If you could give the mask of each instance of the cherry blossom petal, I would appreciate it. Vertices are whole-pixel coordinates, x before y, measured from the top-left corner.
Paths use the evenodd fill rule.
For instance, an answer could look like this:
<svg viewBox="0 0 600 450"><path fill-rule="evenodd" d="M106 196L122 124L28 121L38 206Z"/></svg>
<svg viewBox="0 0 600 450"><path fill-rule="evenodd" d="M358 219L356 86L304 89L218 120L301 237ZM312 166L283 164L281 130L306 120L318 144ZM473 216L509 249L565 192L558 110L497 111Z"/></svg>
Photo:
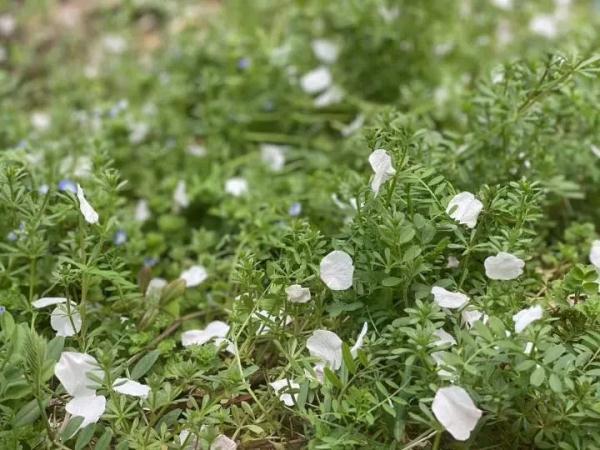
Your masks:
<svg viewBox="0 0 600 450"><path fill-rule="evenodd" d="M189 206L190 202L187 192L186 182L184 180L180 180L176 186L175 190L173 194L173 200L176 206L183 208L187 208Z"/></svg>
<svg viewBox="0 0 600 450"><path fill-rule="evenodd" d="M235 197L240 197L244 195L248 192L248 185L247 181L243 178L239 177L234 177L227 180L225 184L225 192Z"/></svg>
<svg viewBox="0 0 600 450"><path fill-rule="evenodd" d="M215 338L222 338L226 337L230 329L230 326L224 322L220 321L213 321L207 325L207 327L202 330L192 330L186 331L181 335L182 345L186 347L193 345L202 345Z"/></svg>
<svg viewBox="0 0 600 450"><path fill-rule="evenodd" d="M352 259L346 252L336 250L331 252L322 259L320 265L320 279L326 284L328 288L335 291L348 289L352 286L353 280L354 267Z"/></svg>
<svg viewBox="0 0 600 450"><path fill-rule="evenodd" d="M57 336L69 337L75 335L81 330L82 322L80 314L74 304L71 304L69 310L65 304L60 304L51 312L50 323L52 328L56 333Z"/></svg>
<svg viewBox="0 0 600 450"><path fill-rule="evenodd" d="M83 428L92 423L97 423L104 412L106 407L106 398L103 396L89 395L91 396L82 396L76 397L69 401L65 406L66 411L72 415L72 416L83 417L84 419L79 428Z"/></svg>
<svg viewBox="0 0 600 450"><path fill-rule="evenodd" d="M543 316L543 309L540 305L536 305L529 308L524 309L515 314L512 318L515 324L515 332L520 333L529 325L535 321L541 319Z"/></svg>
<svg viewBox="0 0 600 450"><path fill-rule="evenodd" d="M145 400L148 396L151 390L149 386L140 383L136 381L125 378L117 378L113 384L113 389L117 392L122 394L141 398Z"/></svg>
<svg viewBox="0 0 600 450"><path fill-rule="evenodd" d="M358 350L360 350L364 344L364 338L365 338L368 331L368 323L364 322L363 326L360 333L359 334L355 343L350 350L351 354L354 358L358 355Z"/></svg>
<svg viewBox="0 0 600 450"><path fill-rule="evenodd" d="M59 360L55 366L54 373L68 393L74 397L83 397L95 395L96 390L100 385L87 377L89 375L94 375L99 378L103 378L104 375L95 358L88 354L73 352L62 352Z"/></svg>
<svg viewBox="0 0 600 450"><path fill-rule="evenodd" d="M63 297L44 297L32 302L32 306L36 309L40 309L48 306L62 304L66 303L67 299Z"/></svg>
<svg viewBox="0 0 600 450"><path fill-rule="evenodd" d="M332 81L332 75L327 67L322 66L315 69L305 74L300 80L300 84L303 91L309 94L315 94L323 91L331 85Z"/></svg>
<svg viewBox="0 0 600 450"><path fill-rule="evenodd" d="M342 341L337 334L327 330L315 330L311 336L307 340L306 346L309 351L310 355L318 358L334 370L338 370L341 366L342 362Z"/></svg>
<svg viewBox="0 0 600 450"><path fill-rule="evenodd" d="M285 164L285 153L286 147L278 145L268 144L261 144L261 158L264 163L274 172L278 172L282 170Z"/></svg>
<svg viewBox="0 0 600 450"><path fill-rule="evenodd" d="M208 276L206 269L200 265L195 265L181 273L180 278L186 281L186 287L191 288L200 285Z"/></svg>
<svg viewBox="0 0 600 450"><path fill-rule="evenodd" d="M493 280L511 280L520 276L523 272L525 264L523 260L509 253L504 252L500 252L495 256L491 256L485 259L484 264L486 275L489 278Z"/></svg>
<svg viewBox="0 0 600 450"><path fill-rule="evenodd" d="M470 192L461 192L451 199L446 210L450 217L471 229L475 227L477 222L478 217L483 208L483 204Z"/></svg>
<svg viewBox="0 0 600 450"><path fill-rule="evenodd" d="M222 434L217 436L210 446L210 450L234 450L237 448L237 444L233 440Z"/></svg>
<svg viewBox="0 0 600 450"><path fill-rule="evenodd" d="M393 166L391 156L383 149L375 149L370 155L368 159L374 173L374 175L371 184L372 191L377 195L382 185L397 172Z"/></svg>
<svg viewBox="0 0 600 450"><path fill-rule="evenodd" d="M589 256L589 260L591 264L595 266L597 270L600 270L600 240L594 240L591 247Z"/></svg>
<svg viewBox="0 0 600 450"><path fill-rule="evenodd" d="M468 296L459 292L452 292L445 289L441 287L435 286L430 290L434 297L434 301L442 308L457 309L461 308L467 304L470 300Z"/></svg>
<svg viewBox="0 0 600 450"><path fill-rule="evenodd" d="M336 62L339 53L339 49L338 45L334 42L330 40L326 39L314 39L311 44L313 52L318 60L319 59L322 63L329 64Z"/></svg>
<svg viewBox="0 0 600 450"><path fill-rule="evenodd" d="M79 201L80 206L80 210L86 221L91 224L95 224L98 223L99 217L97 213L85 198L85 195L83 190L79 184L77 184L77 192L76 194Z"/></svg>
<svg viewBox="0 0 600 450"><path fill-rule="evenodd" d="M287 406L294 406L298 397L298 393L290 393L290 389L293 390L297 390L300 388L299 384L291 380L287 379L280 379L269 384L278 396L281 401Z"/></svg>
<svg viewBox="0 0 600 450"><path fill-rule="evenodd" d="M432 406L432 411L436 418L449 433L456 439L462 441L467 440L482 414L482 411L477 408L467 392L463 388L456 386L439 388L434 398Z"/></svg>
<svg viewBox="0 0 600 450"><path fill-rule="evenodd" d="M311 296L310 289L302 286L298 284L294 284L286 288L285 291L286 292L288 301L295 303L306 303L311 300Z"/></svg>

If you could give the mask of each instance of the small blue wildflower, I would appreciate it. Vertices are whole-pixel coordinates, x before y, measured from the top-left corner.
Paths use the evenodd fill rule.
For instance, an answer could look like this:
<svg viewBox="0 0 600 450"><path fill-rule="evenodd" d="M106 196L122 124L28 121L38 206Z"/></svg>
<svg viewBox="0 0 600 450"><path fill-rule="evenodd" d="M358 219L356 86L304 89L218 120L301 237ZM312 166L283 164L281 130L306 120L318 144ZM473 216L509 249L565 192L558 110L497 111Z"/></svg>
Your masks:
<svg viewBox="0 0 600 450"><path fill-rule="evenodd" d="M294 202L289 208L288 212L290 216L295 217L299 216L300 215L302 211L302 207L301 203L297 202Z"/></svg>
<svg viewBox="0 0 600 450"><path fill-rule="evenodd" d="M146 257L145 259L144 257L144 266L148 267L152 267L156 265L158 262L158 260L154 258L150 257Z"/></svg>
<svg viewBox="0 0 600 450"><path fill-rule="evenodd" d="M6 312L6 308L5 307L0 305L0 315L1 315Z"/></svg>
<svg viewBox="0 0 600 450"><path fill-rule="evenodd" d="M14 242L18 240L18 236L16 232L14 231L12 231L7 234L6 239L11 242Z"/></svg>
<svg viewBox="0 0 600 450"><path fill-rule="evenodd" d="M238 69L243 70L244 70L248 69L251 65L251 59L247 57L244 57L239 59L237 65Z"/></svg>
<svg viewBox="0 0 600 450"><path fill-rule="evenodd" d="M67 179L62 179L58 184L58 188L60 191L67 192L71 192L75 194L77 193L77 186L75 182L71 180Z"/></svg>
<svg viewBox="0 0 600 450"><path fill-rule="evenodd" d="M116 246L120 246L126 243L128 238L127 233L123 230L117 230L114 235L113 238L113 242Z"/></svg>

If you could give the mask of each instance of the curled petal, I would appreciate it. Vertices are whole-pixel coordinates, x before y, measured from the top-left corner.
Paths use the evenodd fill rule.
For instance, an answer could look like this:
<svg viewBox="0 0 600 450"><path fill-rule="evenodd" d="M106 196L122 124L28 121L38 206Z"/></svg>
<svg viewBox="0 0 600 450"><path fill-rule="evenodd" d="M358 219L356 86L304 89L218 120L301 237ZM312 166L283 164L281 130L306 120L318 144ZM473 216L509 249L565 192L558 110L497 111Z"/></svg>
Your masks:
<svg viewBox="0 0 600 450"><path fill-rule="evenodd" d="M294 284L286 288L285 293L286 291L288 301L295 303L305 303L311 300L311 294L309 288L305 288L298 284Z"/></svg>
<svg viewBox="0 0 600 450"><path fill-rule="evenodd" d="M354 358L358 355L358 350L360 350L364 344L364 338L365 338L368 331L368 323L364 322L363 326L360 333L359 334L355 343L350 350L351 354Z"/></svg>
<svg viewBox="0 0 600 450"><path fill-rule="evenodd" d="M512 317L515 324L515 332L520 333L529 325L533 322L542 318L543 314L543 310L540 305L536 305L529 308L524 309L520 311Z"/></svg>
<svg viewBox="0 0 600 450"><path fill-rule="evenodd" d="M341 366L342 362L342 341L337 334L327 330L315 330L311 336L307 340L306 346L310 354L318 358L327 365L334 370L338 370Z"/></svg>
<svg viewBox="0 0 600 450"><path fill-rule="evenodd" d="M84 192L80 185L78 183L77 188L77 192L76 194L79 201L80 206L80 210L86 221L91 224L95 224L98 223L99 217L97 213L89 203L86 199Z"/></svg>
<svg viewBox="0 0 600 450"><path fill-rule="evenodd" d="M470 192L461 192L452 198L448 205L446 212L450 215L450 217L462 224L466 225L469 228L474 228L476 224L479 215L484 205Z"/></svg>
<svg viewBox="0 0 600 450"><path fill-rule="evenodd" d="M432 406L432 410L436 418L442 425L455 439L463 441L468 439L482 414L482 411L478 409L468 394L463 388L456 386L439 388L434 398Z"/></svg>
<svg viewBox="0 0 600 450"><path fill-rule="evenodd" d="M40 309L48 306L66 303L67 299L63 297L45 297L37 300L32 303L32 306L36 309Z"/></svg>
<svg viewBox="0 0 600 450"><path fill-rule="evenodd" d="M303 91L309 94L315 94L323 91L331 85L332 81L332 76L328 68L323 66L315 69L305 74L300 80L300 84Z"/></svg>
<svg viewBox="0 0 600 450"><path fill-rule="evenodd" d="M335 250L337 251L333 251L323 258L320 264L320 277L330 290L346 290L352 286L354 269L352 258L346 252Z"/></svg>
<svg viewBox="0 0 600 450"><path fill-rule="evenodd" d="M209 323L205 329L201 330L192 330L186 331L181 335L182 345L186 347L193 345L202 345L215 338L222 338L226 337L230 329L230 326L224 322L220 321L214 321Z"/></svg>
<svg viewBox="0 0 600 450"><path fill-rule="evenodd" d="M437 346L452 345L456 345L456 341L453 336L442 329L437 329L433 334L434 334L434 336L438 338L434 343Z"/></svg>
<svg viewBox="0 0 600 450"><path fill-rule="evenodd" d="M464 310L461 314L462 322L469 327L473 327L474 323L480 320L485 324L489 320L489 316L477 310Z"/></svg>
<svg viewBox="0 0 600 450"><path fill-rule="evenodd" d="M141 398L145 400L148 396L151 390L149 386L140 383L136 381L125 378L119 378L114 381L113 388L116 392L118 392L122 394Z"/></svg>
<svg viewBox="0 0 600 450"><path fill-rule="evenodd" d="M186 288L194 287L200 285L208 276L206 269L200 265L195 265L181 273L180 278L186 281Z"/></svg>
<svg viewBox="0 0 600 450"><path fill-rule="evenodd" d="M69 337L75 335L81 330L82 322L81 316L76 307L72 304L69 309L66 304L60 304L55 308L51 314L50 322L52 329L56 331L57 336Z"/></svg>
<svg viewBox="0 0 600 450"><path fill-rule="evenodd" d="M237 444L233 440L222 434L217 436L210 446L210 450L234 450L237 448Z"/></svg>
<svg viewBox="0 0 600 450"><path fill-rule="evenodd" d="M73 352L62 352L61 356L55 367L54 373L68 393L74 397L87 397L95 395L96 390L100 385L96 382L89 379L88 375L94 375L98 378L103 378L103 372L99 367L97 360L88 354Z"/></svg>
<svg viewBox="0 0 600 450"><path fill-rule="evenodd" d="M520 276L523 272L525 264L523 260L509 253L504 252L500 252L495 256L489 256L484 262L485 271L488 278L495 280L511 280Z"/></svg>
<svg viewBox="0 0 600 450"><path fill-rule="evenodd" d="M90 396L75 397L66 404L65 408L67 412L74 416L79 416L84 418L83 422L79 425L81 429L92 423L97 423L104 412L106 407L106 398L103 396L90 395Z"/></svg>
<svg viewBox="0 0 600 450"><path fill-rule="evenodd" d="M287 379L280 379L269 384L278 396L281 401L287 406L294 406L298 397L298 393L290 393L291 390L297 390L300 388L299 384L291 380Z"/></svg>
<svg viewBox="0 0 600 450"><path fill-rule="evenodd" d="M467 295L457 292L452 292L445 289L441 287L435 286L430 290L434 297L434 301L442 308L459 309L466 305L469 301L469 297Z"/></svg>
<svg viewBox="0 0 600 450"><path fill-rule="evenodd" d="M589 260L591 264L595 266L597 270L600 270L600 240L594 240L591 247L589 256Z"/></svg>
<svg viewBox="0 0 600 450"><path fill-rule="evenodd" d="M371 153L368 159L374 173L374 175L371 184L372 191L377 195L381 186L391 177L397 173L393 166L391 158L385 150L381 149L377 149Z"/></svg>
<svg viewBox="0 0 600 450"><path fill-rule="evenodd" d="M326 64L332 64L337 60L339 52L339 48L337 44L331 40L325 39L314 39L311 44L313 52L318 60Z"/></svg>

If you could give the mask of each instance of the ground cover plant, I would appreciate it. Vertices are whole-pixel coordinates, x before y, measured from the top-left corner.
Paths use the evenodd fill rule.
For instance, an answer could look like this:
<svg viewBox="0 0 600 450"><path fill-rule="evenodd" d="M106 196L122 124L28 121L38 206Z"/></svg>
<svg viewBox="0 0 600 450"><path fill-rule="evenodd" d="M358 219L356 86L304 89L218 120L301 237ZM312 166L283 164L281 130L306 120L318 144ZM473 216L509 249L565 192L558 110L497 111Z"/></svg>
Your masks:
<svg viewBox="0 0 600 450"><path fill-rule="evenodd" d="M585 0L343 1L40 1L34 0L0 6L0 449L363 449L600 449L600 237L598 233L600 180L600 4Z"/></svg>

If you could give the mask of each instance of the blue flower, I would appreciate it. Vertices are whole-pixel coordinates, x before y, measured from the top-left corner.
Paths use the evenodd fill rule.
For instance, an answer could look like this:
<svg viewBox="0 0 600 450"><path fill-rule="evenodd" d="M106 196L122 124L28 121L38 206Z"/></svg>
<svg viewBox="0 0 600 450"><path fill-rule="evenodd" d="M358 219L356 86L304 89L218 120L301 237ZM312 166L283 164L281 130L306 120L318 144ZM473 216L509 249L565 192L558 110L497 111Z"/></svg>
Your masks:
<svg viewBox="0 0 600 450"><path fill-rule="evenodd" d="M58 184L58 189L61 191L66 192L77 193L77 186L75 182L71 180L67 179L62 179Z"/></svg>
<svg viewBox="0 0 600 450"><path fill-rule="evenodd" d="M0 305L0 315L6 312L6 308L5 307Z"/></svg>
<svg viewBox="0 0 600 450"><path fill-rule="evenodd" d="M13 231L12 231L7 234L6 239L11 242L14 242L18 240L18 235Z"/></svg>
<svg viewBox="0 0 600 450"><path fill-rule="evenodd" d="M248 69L251 65L251 59L247 57L243 57L238 60L238 64L237 65L238 69L243 70L244 70Z"/></svg>
<svg viewBox="0 0 600 450"><path fill-rule="evenodd" d="M126 243L128 238L127 233L123 230L117 230L114 235L113 238L113 242L116 246L120 246Z"/></svg>
<svg viewBox="0 0 600 450"><path fill-rule="evenodd" d="M158 262L157 258L147 257L145 258L144 259L144 266L148 267L152 267L156 265Z"/></svg>
<svg viewBox="0 0 600 450"><path fill-rule="evenodd" d="M296 217L300 215L302 211L302 207L301 203L297 202L295 202L289 207L288 214L293 217Z"/></svg>

